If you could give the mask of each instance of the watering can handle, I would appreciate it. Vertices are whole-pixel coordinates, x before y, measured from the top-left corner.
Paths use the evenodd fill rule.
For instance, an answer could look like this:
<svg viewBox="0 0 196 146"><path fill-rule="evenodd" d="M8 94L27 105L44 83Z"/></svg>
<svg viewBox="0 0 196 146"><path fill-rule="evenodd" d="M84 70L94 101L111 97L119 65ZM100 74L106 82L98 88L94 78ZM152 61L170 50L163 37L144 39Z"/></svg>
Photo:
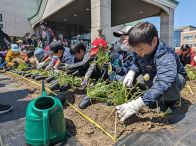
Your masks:
<svg viewBox="0 0 196 146"><path fill-rule="evenodd" d="M42 96L47 96L47 94L45 90L45 87L43 79L42 82Z"/></svg>
<svg viewBox="0 0 196 146"><path fill-rule="evenodd" d="M44 111L43 112L43 124L44 138L44 145L47 146L49 142L49 126L48 115L48 111L46 110Z"/></svg>

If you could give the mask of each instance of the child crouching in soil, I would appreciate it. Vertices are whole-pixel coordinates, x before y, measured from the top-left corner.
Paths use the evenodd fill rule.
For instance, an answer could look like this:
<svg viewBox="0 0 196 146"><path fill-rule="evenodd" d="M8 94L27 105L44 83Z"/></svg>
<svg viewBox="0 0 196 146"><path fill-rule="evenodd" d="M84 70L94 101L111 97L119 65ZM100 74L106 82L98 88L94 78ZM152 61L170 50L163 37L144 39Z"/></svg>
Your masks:
<svg viewBox="0 0 196 146"><path fill-rule="evenodd" d="M5 64L9 67L17 66L18 65L18 61L17 63L16 59L20 58L20 52L19 48L17 44L11 44L11 49L9 49L6 55L5 60L7 64Z"/></svg>
<svg viewBox="0 0 196 146"><path fill-rule="evenodd" d="M176 102L180 97L180 92L185 85L186 72L184 68L179 59L173 50L163 42L159 42L158 33L155 26L148 22L140 23L133 27L129 34L129 45L133 47L134 55L134 61L130 68L129 72L128 72L123 81L123 85L130 87L135 79L140 75L149 74L150 79L144 83L148 86L147 92L142 96L136 99L129 102L116 107L118 113L121 121L125 121L129 117L138 112L141 108L145 106L152 107L158 103L163 112L170 109L174 112Z"/></svg>

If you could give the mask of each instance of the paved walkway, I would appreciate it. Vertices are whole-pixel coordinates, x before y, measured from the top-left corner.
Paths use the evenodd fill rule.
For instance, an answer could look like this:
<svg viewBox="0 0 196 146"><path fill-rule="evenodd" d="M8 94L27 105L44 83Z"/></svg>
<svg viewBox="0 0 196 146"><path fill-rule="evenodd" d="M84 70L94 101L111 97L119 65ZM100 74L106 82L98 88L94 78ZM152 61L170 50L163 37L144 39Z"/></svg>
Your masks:
<svg viewBox="0 0 196 146"><path fill-rule="evenodd" d="M15 81L11 79L7 76L1 73L0 74L0 103L3 104L11 104L14 106L14 110L11 112L1 115L0 116L0 146L26 146L24 138L25 117L26 112L26 108L28 104L29 101L25 98L28 94L29 92L25 87L24 85L18 85ZM74 136L69 135L69 137L66 143L60 143L56 145L59 146L82 146L78 142Z"/></svg>

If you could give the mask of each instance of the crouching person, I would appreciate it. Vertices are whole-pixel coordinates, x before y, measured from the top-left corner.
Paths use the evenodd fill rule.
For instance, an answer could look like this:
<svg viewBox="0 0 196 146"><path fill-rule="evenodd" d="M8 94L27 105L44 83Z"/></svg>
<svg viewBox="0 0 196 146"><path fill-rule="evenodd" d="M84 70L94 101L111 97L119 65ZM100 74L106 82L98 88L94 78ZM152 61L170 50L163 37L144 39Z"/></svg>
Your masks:
<svg viewBox="0 0 196 146"><path fill-rule="evenodd" d="M49 64L45 69L45 70L49 70L53 68L56 69L57 69L57 68L59 65L61 61L60 62L60 58L61 58L63 54L64 48L61 41L60 40L58 41L53 41L49 46L53 54L53 55L52 59Z"/></svg>
<svg viewBox="0 0 196 146"><path fill-rule="evenodd" d="M18 62L16 61L19 57L20 59L20 54L18 45L16 44L11 44L11 49L9 50L8 51L6 55L5 60L7 64L6 63L7 67L11 67L19 65L18 64Z"/></svg>
<svg viewBox="0 0 196 146"><path fill-rule="evenodd" d="M165 101L158 106L164 105L166 110L169 108L174 111L176 102L180 97L180 92L185 85L186 72L178 57L172 49L162 42L159 42L158 35L156 28L153 24L146 22L142 22L144 23L140 23L133 27L129 34L129 45L133 47L134 53L134 61L132 65L130 70L125 77L123 83L126 86L131 86L135 78L141 75L149 74L150 80L145 82L148 87L148 89L144 95L136 99L129 102L116 107L118 113L121 121L125 121L129 117L138 112L141 108L145 106L152 107L162 99Z"/></svg>
<svg viewBox="0 0 196 146"><path fill-rule="evenodd" d="M77 75L78 76L84 76L84 79L82 83L82 87L83 89L87 86L89 78L93 78L97 80L100 78L106 79L108 77L107 73L104 73L104 71L98 67L97 62L96 64L97 57L98 56L96 56L99 51L100 48L106 50L107 46L107 44L105 40L101 39L95 39L92 44L93 48L88 51L86 51L86 47L83 43L79 43L73 46L72 45L71 51L75 58L75 62L77 63L71 64L65 64L63 68L67 70L68 71L73 71L78 72Z"/></svg>

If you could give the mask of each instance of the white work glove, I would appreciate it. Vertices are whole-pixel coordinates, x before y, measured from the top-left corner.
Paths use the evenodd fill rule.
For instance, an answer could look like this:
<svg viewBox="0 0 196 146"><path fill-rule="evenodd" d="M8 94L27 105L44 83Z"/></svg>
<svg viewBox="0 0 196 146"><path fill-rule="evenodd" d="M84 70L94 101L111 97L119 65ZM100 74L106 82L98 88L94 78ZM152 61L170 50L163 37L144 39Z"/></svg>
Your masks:
<svg viewBox="0 0 196 146"><path fill-rule="evenodd" d="M44 65L46 63L42 62L38 64L36 68L39 69L41 69Z"/></svg>
<svg viewBox="0 0 196 146"><path fill-rule="evenodd" d="M134 73L131 69L126 75L123 81L123 85L129 87L132 85L135 75L135 71Z"/></svg>
<svg viewBox="0 0 196 146"><path fill-rule="evenodd" d="M196 57L195 55L194 60L196 63Z"/></svg>
<svg viewBox="0 0 196 146"><path fill-rule="evenodd" d="M60 72L60 70L56 69L54 69L54 73L57 74L61 73Z"/></svg>
<svg viewBox="0 0 196 146"><path fill-rule="evenodd" d="M119 114L120 120L122 122L123 122L128 118L139 111L142 107L146 106L145 105L141 97L138 98L127 103L121 104L123 105L116 106L117 113Z"/></svg>

